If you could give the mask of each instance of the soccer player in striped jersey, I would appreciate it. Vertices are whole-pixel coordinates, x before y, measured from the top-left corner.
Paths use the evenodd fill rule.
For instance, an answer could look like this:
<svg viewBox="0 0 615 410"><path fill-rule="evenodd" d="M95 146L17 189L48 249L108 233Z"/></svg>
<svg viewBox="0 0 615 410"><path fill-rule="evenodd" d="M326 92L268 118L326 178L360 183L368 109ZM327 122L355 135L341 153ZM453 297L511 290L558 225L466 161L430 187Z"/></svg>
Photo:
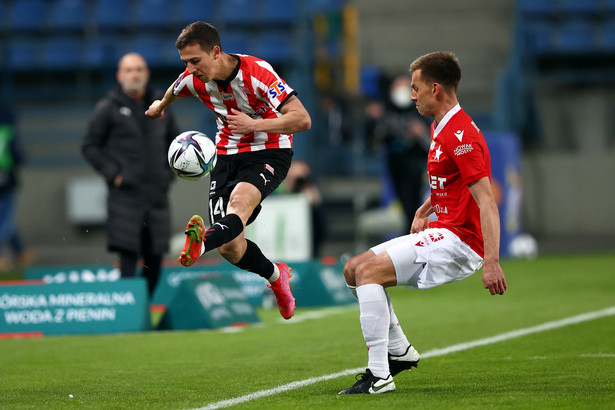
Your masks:
<svg viewBox="0 0 615 410"><path fill-rule="evenodd" d="M210 24L199 21L184 27L175 44L186 69L168 89L162 99L152 103L145 115L153 119L160 118L166 108L181 97L194 96L217 114L217 127L216 142L218 158L216 166L212 172L209 199L209 212L210 226L207 230L200 215L193 216L187 224L185 246L178 259L184 266L191 266L203 253L216 249L229 262L240 268L257 274L268 280L275 295L282 316L286 319L292 317L296 303L289 286L290 268L282 262L273 263L265 257L257 245L244 237L245 226L252 222L260 212L262 200L274 191L285 178L291 163L293 134L311 128L311 118L294 91L275 71L268 62L253 56L224 53L217 29Z"/></svg>
<svg viewBox="0 0 615 410"><path fill-rule="evenodd" d="M394 285L417 289L427 289L466 278L484 266L482 277L484 286L493 295L503 295L507 288L506 280L499 262L500 224L498 209L490 184L491 168L489 151L481 131L458 103L457 88L462 74L457 59L451 52L433 52L418 58L409 66L412 73L412 98L420 114L434 119L431 128L431 145L427 158L427 165L431 195L416 211L410 233L382 243L351 259L345 264L344 273L349 290L357 297L359 303L361 329L368 348L368 367L353 386L343 390L338 394L377 394L395 390L394 376L417 365L420 356L408 340L399 324L386 288ZM428 217L435 213L437 221L429 222Z"/></svg>

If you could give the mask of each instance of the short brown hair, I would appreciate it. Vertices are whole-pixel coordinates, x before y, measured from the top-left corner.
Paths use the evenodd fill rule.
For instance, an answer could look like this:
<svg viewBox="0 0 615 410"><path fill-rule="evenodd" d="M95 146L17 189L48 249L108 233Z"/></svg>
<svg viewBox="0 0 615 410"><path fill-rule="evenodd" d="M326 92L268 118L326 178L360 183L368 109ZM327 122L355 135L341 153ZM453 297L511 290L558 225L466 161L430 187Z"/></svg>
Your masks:
<svg viewBox="0 0 615 410"><path fill-rule="evenodd" d="M421 70L421 80L428 82L437 82L441 84L446 88L456 91L461 78L461 72L458 59L452 52L444 51L439 51L427 54L420 57L413 61L410 66L410 71Z"/></svg>
<svg viewBox="0 0 615 410"><path fill-rule="evenodd" d="M176 48L180 50L190 45L199 44L203 51L210 52L214 46L221 46L220 39L217 29L212 25L208 23L200 21L192 23L184 28L178 37L175 43Z"/></svg>

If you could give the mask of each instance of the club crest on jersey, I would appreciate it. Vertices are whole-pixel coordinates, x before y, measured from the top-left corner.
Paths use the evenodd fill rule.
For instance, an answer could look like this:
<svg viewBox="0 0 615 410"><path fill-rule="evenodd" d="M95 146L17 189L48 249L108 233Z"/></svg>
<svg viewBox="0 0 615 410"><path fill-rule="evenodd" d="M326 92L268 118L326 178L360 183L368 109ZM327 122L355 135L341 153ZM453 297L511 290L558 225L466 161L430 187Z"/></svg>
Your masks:
<svg viewBox="0 0 615 410"><path fill-rule="evenodd" d="M276 81L276 82L270 85L269 88L268 92L271 98L275 99L276 98L282 94L285 90L285 85L280 81Z"/></svg>

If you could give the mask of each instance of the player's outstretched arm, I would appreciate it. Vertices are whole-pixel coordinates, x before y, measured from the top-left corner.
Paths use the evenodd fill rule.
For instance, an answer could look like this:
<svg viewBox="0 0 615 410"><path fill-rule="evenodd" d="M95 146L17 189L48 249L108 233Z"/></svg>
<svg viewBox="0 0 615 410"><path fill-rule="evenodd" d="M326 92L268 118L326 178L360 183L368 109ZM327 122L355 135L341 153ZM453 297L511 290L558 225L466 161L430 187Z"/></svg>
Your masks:
<svg viewBox="0 0 615 410"><path fill-rule="evenodd" d="M254 119L243 113L233 108L227 117L230 129L233 133L244 134L248 134L254 132L264 132L284 134L292 134L310 129L311 127L311 119L309 114L301 102L296 96L291 96L279 112L283 113L280 117L271 119Z"/></svg>
<svg viewBox="0 0 615 410"><path fill-rule="evenodd" d="M429 196L424 203L419 207L415 214L414 219L412 223L410 233L417 233L422 231L428 228L429 223L428 218L433 212L433 208L431 204L431 199Z"/></svg>
<svg viewBox="0 0 615 410"><path fill-rule="evenodd" d="M152 119L157 119L161 118L164 114L164 110L177 100L180 97L173 95L173 91L174 83L166 91L162 100L155 100L146 111L145 114L148 117Z"/></svg>
<svg viewBox="0 0 615 410"><path fill-rule="evenodd" d="M470 191L477 203L480 209L480 216L482 235L483 233L485 255L484 256L483 283L486 289L488 289L492 295L498 294L502 295L506 291L507 287L506 280L499 262L500 232L500 222L498 209L488 177L484 177L468 185Z"/></svg>

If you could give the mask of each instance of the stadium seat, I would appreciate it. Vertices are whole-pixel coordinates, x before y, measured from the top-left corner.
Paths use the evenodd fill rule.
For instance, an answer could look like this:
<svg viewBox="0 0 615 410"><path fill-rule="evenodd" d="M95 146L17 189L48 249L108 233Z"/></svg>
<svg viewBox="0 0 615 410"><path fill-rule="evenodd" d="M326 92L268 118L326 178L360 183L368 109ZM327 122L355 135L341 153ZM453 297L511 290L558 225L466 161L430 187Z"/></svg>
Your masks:
<svg viewBox="0 0 615 410"><path fill-rule="evenodd" d="M88 22L90 1L85 0L58 0L51 5L50 16L48 26L52 32L64 32L68 31L75 32L81 32L85 31Z"/></svg>
<svg viewBox="0 0 615 410"><path fill-rule="evenodd" d="M342 0L313 0L309 2L309 8L312 13L322 13L334 11L338 11L342 9L343 4Z"/></svg>
<svg viewBox="0 0 615 410"><path fill-rule="evenodd" d="M579 52L588 53L594 52L597 47L597 44L595 32L595 27L591 22L584 20L575 20L561 23L556 31L556 35L557 39L556 44L557 50L561 52L571 52L575 53Z"/></svg>
<svg viewBox="0 0 615 410"><path fill-rule="evenodd" d="M600 44L602 49L609 52L615 52L615 20L608 20L604 25L600 31Z"/></svg>
<svg viewBox="0 0 615 410"><path fill-rule="evenodd" d="M183 27L195 21L204 21L212 23L216 23L217 19L213 5L213 0L180 0L179 7L178 5L179 13L178 19L180 25Z"/></svg>
<svg viewBox="0 0 615 410"><path fill-rule="evenodd" d="M134 22L139 29L164 29L173 24L171 3L167 0L138 0L136 7L136 11L134 15Z"/></svg>
<svg viewBox="0 0 615 410"><path fill-rule="evenodd" d="M585 15L598 16L601 12L601 0L561 0L561 10L565 17L567 15L572 17L576 16Z"/></svg>
<svg viewBox="0 0 615 410"><path fill-rule="evenodd" d="M267 61L273 64L288 62L292 57L292 43L291 38L288 34L284 35L284 33L266 33L256 38L255 47L253 53L254 55Z"/></svg>
<svg viewBox="0 0 615 410"><path fill-rule="evenodd" d="M120 47L121 55L125 52L136 52L142 55L146 61L150 69L154 69L162 67L175 66L179 67L182 65L174 45L174 38L167 37L159 35L137 35L127 42L126 48Z"/></svg>
<svg viewBox="0 0 615 410"><path fill-rule="evenodd" d="M254 54L254 51L250 44L248 40L250 38L247 34L240 32L224 32L220 34L221 40L221 44L223 51L229 53L250 54Z"/></svg>
<svg viewBox="0 0 615 410"><path fill-rule="evenodd" d="M131 13L131 5L129 0L99 0L95 10L96 22L98 30L102 32L119 32L128 30Z"/></svg>
<svg viewBox="0 0 615 410"><path fill-rule="evenodd" d="M61 36L63 37L52 37L43 43L42 48L42 66L47 70L76 70L80 68L81 64L81 60L82 44L78 37L74 36L68 37Z"/></svg>
<svg viewBox="0 0 615 410"><path fill-rule="evenodd" d="M220 16L223 23L231 25L252 25L257 23L258 9L256 5L257 3L252 0L227 0L223 2L221 16Z"/></svg>
<svg viewBox="0 0 615 410"><path fill-rule="evenodd" d="M25 38L19 38L10 40L7 52L8 68L13 71L29 72L40 69L40 50L41 48L39 39Z"/></svg>
<svg viewBox="0 0 615 410"><path fill-rule="evenodd" d="M44 28L44 26L47 15L48 7L47 9L48 2L44 0L17 0L13 2L13 6L10 12L10 16L8 21L9 31L17 35L31 33L40 33Z"/></svg>
<svg viewBox="0 0 615 410"><path fill-rule="evenodd" d="M280 25L281 24L291 24L295 21L298 14L297 4L295 0L265 0L261 12L261 20L263 23Z"/></svg>
<svg viewBox="0 0 615 410"><path fill-rule="evenodd" d="M527 22L523 24L521 29L523 53L531 55L538 55L552 51L553 45L553 33L550 24L542 21L533 21L531 22Z"/></svg>
<svg viewBox="0 0 615 410"><path fill-rule="evenodd" d="M537 17L548 18L555 17L558 11L558 5L557 0L518 0L517 2L518 8L520 13L523 18L533 18Z"/></svg>
<svg viewBox="0 0 615 410"><path fill-rule="evenodd" d="M120 41L116 37L108 35L100 36L88 38L84 43L84 47L82 55L83 65L88 69L95 70L106 69L117 65L116 54L115 50L116 46Z"/></svg>

